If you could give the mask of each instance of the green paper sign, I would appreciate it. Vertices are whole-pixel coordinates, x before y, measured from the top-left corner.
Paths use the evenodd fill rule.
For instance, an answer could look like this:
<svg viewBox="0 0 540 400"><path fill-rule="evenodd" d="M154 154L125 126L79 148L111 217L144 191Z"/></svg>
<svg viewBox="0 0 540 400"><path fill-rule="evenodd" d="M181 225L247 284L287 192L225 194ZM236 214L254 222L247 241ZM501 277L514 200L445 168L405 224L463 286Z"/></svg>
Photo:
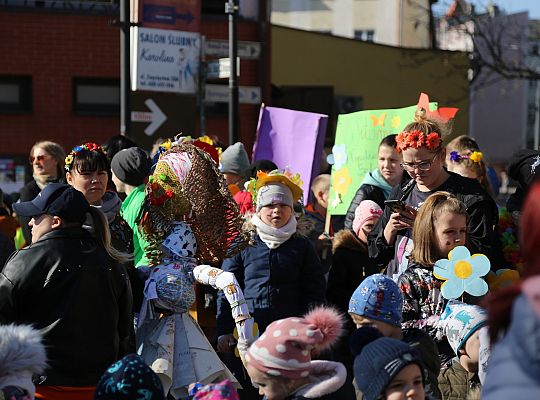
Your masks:
<svg viewBox="0 0 540 400"><path fill-rule="evenodd" d="M332 150L334 161L331 172L331 184L328 211L331 215L345 215L354 196L363 181L365 174L377 167L378 145L385 136L401 132L407 124L413 121L417 106L405 107L407 108L379 110L367 110L338 116L335 144ZM430 103L430 109L437 109L437 103Z"/></svg>

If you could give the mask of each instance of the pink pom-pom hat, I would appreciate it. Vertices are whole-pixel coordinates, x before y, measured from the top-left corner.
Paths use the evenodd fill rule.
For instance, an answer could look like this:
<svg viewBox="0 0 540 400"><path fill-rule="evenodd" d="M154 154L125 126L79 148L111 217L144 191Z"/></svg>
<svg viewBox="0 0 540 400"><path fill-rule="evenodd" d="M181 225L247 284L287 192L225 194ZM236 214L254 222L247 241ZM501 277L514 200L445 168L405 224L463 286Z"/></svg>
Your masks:
<svg viewBox="0 0 540 400"><path fill-rule="evenodd" d="M320 307L311 311L302 318L288 318L276 321L270 324L264 333L252 344L246 355L246 361L256 369L271 376L299 379L309 375L311 368L311 354L312 350L320 351L333 345L342 333L343 320L340 314L332 308Z"/></svg>

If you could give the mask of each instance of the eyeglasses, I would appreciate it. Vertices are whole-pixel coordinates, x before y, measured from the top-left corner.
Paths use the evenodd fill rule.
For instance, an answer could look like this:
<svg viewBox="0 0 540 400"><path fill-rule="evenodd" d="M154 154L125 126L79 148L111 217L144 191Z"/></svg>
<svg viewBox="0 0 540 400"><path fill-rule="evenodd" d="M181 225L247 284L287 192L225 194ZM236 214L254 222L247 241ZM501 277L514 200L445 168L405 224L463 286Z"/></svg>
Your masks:
<svg viewBox="0 0 540 400"><path fill-rule="evenodd" d="M29 159L29 163L32 164L37 160L38 162L42 162L50 157L49 155L39 155L35 157L34 156L30 156Z"/></svg>
<svg viewBox="0 0 540 400"><path fill-rule="evenodd" d="M416 169L423 171L427 171L431 169L432 165L432 164L435 159L439 154L439 152L437 152L433 157L431 160L422 161L417 163L402 163L400 164L403 169L409 172L414 172L415 168Z"/></svg>

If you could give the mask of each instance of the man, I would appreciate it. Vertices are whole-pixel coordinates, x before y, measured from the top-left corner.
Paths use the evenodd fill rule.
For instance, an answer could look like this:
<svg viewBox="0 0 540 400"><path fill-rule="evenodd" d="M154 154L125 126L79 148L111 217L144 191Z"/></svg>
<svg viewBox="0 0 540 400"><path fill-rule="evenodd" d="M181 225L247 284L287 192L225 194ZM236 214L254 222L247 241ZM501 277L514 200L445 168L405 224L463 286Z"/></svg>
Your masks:
<svg viewBox="0 0 540 400"><path fill-rule="evenodd" d="M94 207L90 207L83 194L68 185L53 183L45 187L34 200L16 204L14 208L18 215L29 217L33 244L18 251L8 261L0 274L0 323L30 324L42 331L47 352L49 366L36 390L37 398L48 399L92 399L95 384L109 365L129 352L128 340L132 327L132 296L130 284L125 270L118 261L119 255L110 245L110 237L107 233L108 226L104 215ZM82 227L88 212L92 216L95 236Z"/></svg>

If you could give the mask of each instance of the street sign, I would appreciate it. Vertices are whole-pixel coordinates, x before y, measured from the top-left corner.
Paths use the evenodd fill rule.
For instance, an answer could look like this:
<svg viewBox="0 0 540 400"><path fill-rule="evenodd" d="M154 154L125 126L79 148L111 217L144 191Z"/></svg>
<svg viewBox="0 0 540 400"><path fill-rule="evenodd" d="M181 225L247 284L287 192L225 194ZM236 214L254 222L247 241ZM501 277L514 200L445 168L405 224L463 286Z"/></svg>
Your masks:
<svg viewBox="0 0 540 400"><path fill-rule="evenodd" d="M227 85L205 84L205 102L210 102L225 103L229 102L229 88ZM261 88L252 86L239 86L239 102L245 104L260 104L262 100L261 95Z"/></svg>
<svg viewBox="0 0 540 400"><path fill-rule="evenodd" d="M163 123L167 120L167 116L166 116L155 102L151 99L146 99L145 104L150 110L150 112L134 111L131 114L131 118L133 122L150 122L148 126L144 129L144 133L148 136L152 136Z"/></svg>
<svg viewBox="0 0 540 400"><path fill-rule="evenodd" d="M174 30L200 33L201 21L201 0L131 0L131 21L140 24L139 26L148 28L169 29Z"/></svg>
<svg viewBox="0 0 540 400"><path fill-rule="evenodd" d="M205 55L209 55L218 56L224 57L229 55L229 44L228 40L211 39L207 39L205 42ZM261 43L257 42L245 41L238 41L238 57L245 59L259 59L261 52Z"/></svg>
<svg viewBox="0 0 540 400"><path fill-rule="evenodd" d="M230 58L220 58L220 59L208 61L206 71L206 78L210 79L230 78L231 69ZM241 76L240 75L240 58L237 57L237 77Z"/></svg>

